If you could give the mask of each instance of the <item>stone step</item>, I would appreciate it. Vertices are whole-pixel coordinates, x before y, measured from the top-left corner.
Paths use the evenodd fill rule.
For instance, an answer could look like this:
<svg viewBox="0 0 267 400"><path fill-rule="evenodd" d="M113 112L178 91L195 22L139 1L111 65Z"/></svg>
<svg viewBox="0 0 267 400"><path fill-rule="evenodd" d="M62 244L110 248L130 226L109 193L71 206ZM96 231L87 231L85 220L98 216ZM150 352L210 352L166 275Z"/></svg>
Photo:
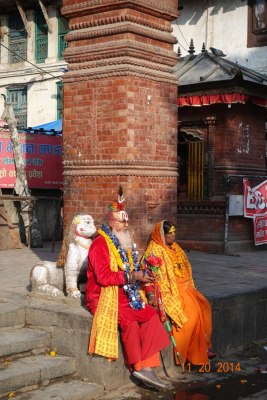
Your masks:
<svg viewBox="0 0 267 400"><path fill-rule="evenodd" d="M16 305L7 303L2 303L1 301L0 306L0 328L11 327L20 327L24 325L25 323L25 308L21 306Z"/></svg>
<svg viewBox="0 0 267 400"><path fill-rule="evenodd" d="M27 351L45 348L49 347L50 343L50 334L46 332L27 328L22 328L18 329L12 329L8 330L0 331L0 357L5 356L9 356L18 353L26 352Z"/></svg>
<svg viewBox="0 0 267 400"><path fill-rule="evenodd" d="M48 384L52 379L72 374L76 371L76 360L70 357L62 356L51 357L50 355L40 355L36 356L25 357L6 365L2 364L0 367L0 396L4 394L12 392L22 388L31 387L35 385L40 385L44 383Z"/></svg>
<svg viewBox="0 0 267 400"><path fill-rule="evenodd" d="M105 387L95 383L79 381L80 380L73 380L69 382L58 382L42 388L25 393L21 394L15 393L15 400L55 400L59 399L70 400L83 400L94 399L101 395L105 393L104 388Z"/></svg>

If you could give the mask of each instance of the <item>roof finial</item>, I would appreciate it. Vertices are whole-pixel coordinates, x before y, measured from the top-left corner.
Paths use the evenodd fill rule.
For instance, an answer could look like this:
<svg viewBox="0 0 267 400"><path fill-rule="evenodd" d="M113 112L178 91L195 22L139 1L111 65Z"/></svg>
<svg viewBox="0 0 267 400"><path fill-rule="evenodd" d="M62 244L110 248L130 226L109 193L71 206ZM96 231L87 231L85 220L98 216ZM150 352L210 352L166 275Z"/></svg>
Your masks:
<svg viewBox="0 0 267 400"><path fill-rule="evenodd" d="M206 47L204 41L203 43L201 52L204 53L206 52Z"/></svg>
<svg viewBox="0 0 267 400"><path fill-rule="evenodd" d="M190 42L189 51L188 49L189 54L193 54L195 52L193 40L192 38Z"/></svg>
<svg viewBox="0 0 267 400"><path fill-rule="evenodd" d="M177 54L179 58L180 58L182 54L181 52L180 45L177 50Z"/></svg>

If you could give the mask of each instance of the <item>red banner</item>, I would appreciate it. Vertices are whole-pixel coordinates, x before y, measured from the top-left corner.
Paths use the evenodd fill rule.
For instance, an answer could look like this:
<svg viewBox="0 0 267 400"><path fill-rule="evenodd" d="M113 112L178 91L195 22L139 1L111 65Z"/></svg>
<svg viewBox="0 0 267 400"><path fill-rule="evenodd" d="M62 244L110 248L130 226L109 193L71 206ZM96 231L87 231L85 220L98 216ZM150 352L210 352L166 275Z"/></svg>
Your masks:
<svg viewBox="0 0 267 400"><path fill-rule="evenodd" d="M264 215L267 211L267 180L256 186L252 188L248 180L243 178L244 190L244 217L253 218L257 215Z"/></svg>
<svg viewBox="0 0 267 400"><path fill-rule="evenodd" d="M21 145L21 150L28 182L29 188L40 188L44 189L49 188L63 188L62 143L62 137L37 134L32 135L24 133L19 133L19 138ZM0 132L0 188L12 188L15 186L16 174L14 159L12 146L9 132Z"/></svg>
<svg viewBox="0 0 267 400"><path fill-rule="evenodd" d="M263 215L265 216L256 216L254 219L254 237L255 245L266 244L267 244L267 214Z"/></svg>

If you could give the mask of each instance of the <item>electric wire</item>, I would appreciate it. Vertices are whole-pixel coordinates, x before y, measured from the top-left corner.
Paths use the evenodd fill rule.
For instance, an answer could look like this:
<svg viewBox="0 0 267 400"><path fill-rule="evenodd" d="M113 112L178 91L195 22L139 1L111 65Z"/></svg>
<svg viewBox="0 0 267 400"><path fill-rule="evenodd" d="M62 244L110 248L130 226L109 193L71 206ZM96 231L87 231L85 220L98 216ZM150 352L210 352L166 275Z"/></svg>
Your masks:
<svg viewBox="0 0 267 400"><path fill-rule="evenodd" d="M179 25L177 25L180 32L185 42L189 49L189 43L188 45L187 41L184 36Z"/></svg>
<svg viewBox="0 0 267 400"><path fill-rule="evenodd" d="M0 43L1 45L2 46L13 54L15 55L24 61L28 63L34 67L39 70L43 73L47 74L58 80L62 81L61 77L58 77L45 70L40 67L39 67L35 64L29 61L17 53L6 46L4 44Z"/></svg>

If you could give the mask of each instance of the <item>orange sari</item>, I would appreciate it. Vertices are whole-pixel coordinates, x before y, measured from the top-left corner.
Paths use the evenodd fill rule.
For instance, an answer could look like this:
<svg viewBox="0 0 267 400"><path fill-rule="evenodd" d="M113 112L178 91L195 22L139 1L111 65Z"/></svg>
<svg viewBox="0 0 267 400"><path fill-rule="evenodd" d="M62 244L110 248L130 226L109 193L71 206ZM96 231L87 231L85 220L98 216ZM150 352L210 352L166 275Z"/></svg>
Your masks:
<svg viewBox="0 0 267 400"><path fill-rule="evenodd" d="M163 229L163 221L157 223L152 233L152 238L146 250L146 254L154 254L162 259L161 274L158 282L162 295L165 311L170 318L172 323L172 332L182 359L183 364L187 361L193 364L198 365L208 362L208 349L211 345L210 341L212 328L211 309L209 302L202 294L195 289L191 266L185 253L177 243L173 243L170 247L166 245ZM176 354L175 361L179 364Z"/></svg>

